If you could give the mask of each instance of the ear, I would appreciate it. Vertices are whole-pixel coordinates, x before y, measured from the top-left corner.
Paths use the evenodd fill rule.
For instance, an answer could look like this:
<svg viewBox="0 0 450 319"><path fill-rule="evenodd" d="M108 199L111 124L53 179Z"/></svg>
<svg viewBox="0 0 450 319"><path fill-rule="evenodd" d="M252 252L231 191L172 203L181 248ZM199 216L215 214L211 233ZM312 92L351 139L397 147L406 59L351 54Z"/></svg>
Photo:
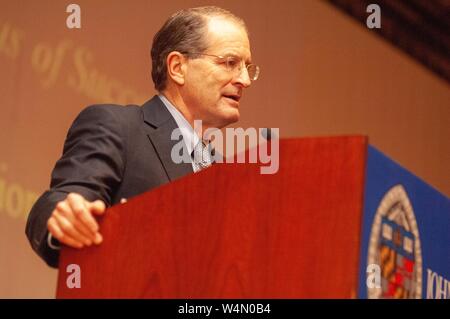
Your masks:
<svg viewBox="0 0 450 319"><path fill-rule="evenodd" d="M170 78L176 83L179 85L184 85L185 79L185 67L186 59L183 54L177 51L173 51L168 54L166 61L167 67L167 73Z"/></svg>

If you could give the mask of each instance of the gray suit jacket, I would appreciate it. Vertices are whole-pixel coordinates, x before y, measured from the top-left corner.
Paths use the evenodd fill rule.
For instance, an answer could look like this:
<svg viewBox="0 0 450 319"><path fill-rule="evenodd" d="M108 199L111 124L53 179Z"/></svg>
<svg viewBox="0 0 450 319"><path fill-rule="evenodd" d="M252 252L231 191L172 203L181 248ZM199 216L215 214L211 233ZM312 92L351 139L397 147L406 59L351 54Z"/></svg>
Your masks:
<svg viewBox="0 0 450 319"><path fill-rule="evenodd" d="M65 142L62 156L57 162L52 173L50 188L37 201L31 209L26 226L26 233L33 249L52 267L58 267L59 251L49 247L47 241L48 233L46 224L57 203L62 200L71 192L79 193L91 201L101 199L109 206L119 203L121 198L129 198L193 172L191 163L175 164L171 159L171 148L180 141L171 141L171 132L177 128L177 124L161 100L156 96L141 106L97 105L89 106L80 113L70 128Z"/></svg>

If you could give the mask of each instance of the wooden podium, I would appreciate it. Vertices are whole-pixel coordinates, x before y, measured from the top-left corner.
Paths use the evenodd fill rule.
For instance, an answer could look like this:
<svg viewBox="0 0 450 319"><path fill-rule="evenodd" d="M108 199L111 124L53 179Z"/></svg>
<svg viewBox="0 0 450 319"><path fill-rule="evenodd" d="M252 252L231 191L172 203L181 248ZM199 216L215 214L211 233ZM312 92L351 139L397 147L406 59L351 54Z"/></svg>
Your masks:
<svg viewBox="0 0 450 319"><path fill-rule="evenodd" d="M205 170L185 177L133 198L126 203L111 207L100 221L100 227L104 240L101 245L80 250L64 247L61 252L57 292L58 298L356 298L362 210L363 206L365 161L368 140L363 136L280 139L279 172L272 175L260 175L260 164L216 164ZM68 288L66 282L70 274L66 271L68 264L78 264L81 270L81 288Z"/></svg>

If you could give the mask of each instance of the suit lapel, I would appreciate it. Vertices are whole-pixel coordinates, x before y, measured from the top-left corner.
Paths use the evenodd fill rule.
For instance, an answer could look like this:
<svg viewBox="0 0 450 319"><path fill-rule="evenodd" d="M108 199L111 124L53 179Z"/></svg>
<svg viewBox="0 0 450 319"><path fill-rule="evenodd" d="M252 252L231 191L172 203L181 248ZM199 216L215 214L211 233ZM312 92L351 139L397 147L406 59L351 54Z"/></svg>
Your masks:
<svg viewBox="0 0 450 319"><path fill-rule="evenodd" d="M172 148L180 141L175 140L171 140L172 131L178 127L175 121L159 97L155 96L142 106L145 125L147 134L164 168L169 180L174 180L193 172L192 165L191 163L182 163L178 164L174 163L171 157Z"/></svg>

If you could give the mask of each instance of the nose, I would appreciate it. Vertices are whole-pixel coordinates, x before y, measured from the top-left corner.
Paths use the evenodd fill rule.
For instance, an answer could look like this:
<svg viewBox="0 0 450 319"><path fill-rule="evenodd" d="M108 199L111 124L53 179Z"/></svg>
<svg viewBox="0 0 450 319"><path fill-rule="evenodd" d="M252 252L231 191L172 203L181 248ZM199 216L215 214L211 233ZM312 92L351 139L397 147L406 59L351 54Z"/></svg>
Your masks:
<svg viewBox="0 0 450 319"><path fill-rule="evenodd" d="M239 84L243 87L246 88L250 86L251 85L251 81L249 75L248 70L246 67L242 67L241 69L235 78L234 83Z"/></svg>

